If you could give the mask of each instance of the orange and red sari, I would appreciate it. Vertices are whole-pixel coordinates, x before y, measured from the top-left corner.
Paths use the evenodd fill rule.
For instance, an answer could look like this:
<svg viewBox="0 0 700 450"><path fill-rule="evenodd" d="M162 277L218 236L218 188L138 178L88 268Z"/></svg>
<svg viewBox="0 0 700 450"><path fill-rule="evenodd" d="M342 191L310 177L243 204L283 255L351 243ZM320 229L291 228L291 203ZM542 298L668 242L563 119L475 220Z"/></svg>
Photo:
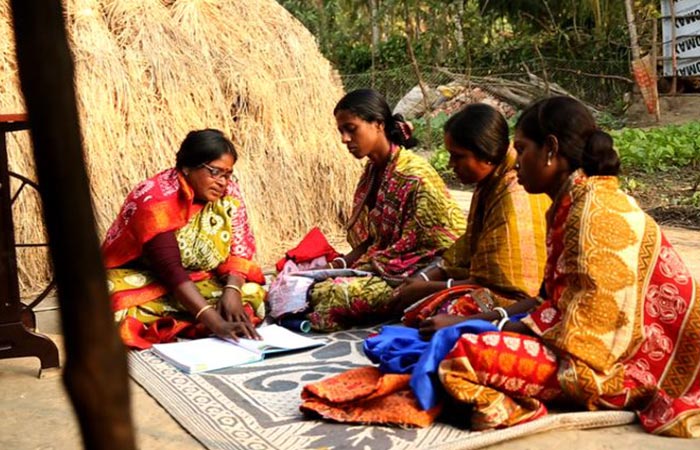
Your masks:
<svg viewBox="0 0 700 450"><path fill-rule="evenodd" d="M448 393L462 401L474 405L481 428L509 426L541 416L547 412L542 402L556 398L572 401L588 409L624 409L637 411L643 427L650 433L680 437L700 437L700 307L698 303L697 284L656 223L619 189L615 177L589 177L577 172L570 180L570 185L549 212L548 259L545 274L546 298L543 304L522 320L538 337L530 337L506 332L463 336L440 366L440 378Z"/></svg>
<svg viewBox="0 0 700 450"><path fill-rule="evenodd" d="M205 204L194 202L194 192L177 169L168 169L139 184L127 197L116 220L109 229L102 247L103 257L107 270L108 284L116 319L121 322L121 335L127 344L141 348L145 345L141 339L146 331L142 324L149 324L165 317L192 320L184 308L168 295L168 290L148 269L148 264L142 258L144 244L160 233L175 231L183 265L202 295L210 302L215 302L221 294L222 286L217 279L232 274L240 275L251 284L264 284L265 280L260 267L251 260L255 252L255 242L248 223L246 208L238 184L230 180L223 198ZM243 300L251 317L259 322L263 310L261 288L244 285ZM168 323L168 333L181 325Z"/></svg>

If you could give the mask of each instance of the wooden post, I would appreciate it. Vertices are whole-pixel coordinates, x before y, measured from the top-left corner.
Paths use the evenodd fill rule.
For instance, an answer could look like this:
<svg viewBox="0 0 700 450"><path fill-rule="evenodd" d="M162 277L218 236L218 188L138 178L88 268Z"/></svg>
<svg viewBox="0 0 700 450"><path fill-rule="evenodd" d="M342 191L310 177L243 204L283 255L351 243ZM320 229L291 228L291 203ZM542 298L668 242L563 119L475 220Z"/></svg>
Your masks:
<svg viewBox="0 0 700 450"><path fill-rule="evenodd" d="M423 103L425 110L425 120L427 131L426 135L427 139L426 145L428 150L433 151L432 131L430 112L430 100L428 97L429 93L423 80L413 49L413 45L411 35L411 31L412 27L407 4L404 2L404 7L406 26L406 35L407 49L423 98Z"/></svg>
<svg viewBox="0 0 700 450"><path fill-rule="evenodd" d="M95 229L88 179L84 165L78 116L75 100L72 59L69 51L63 20L64 15L60 0L45 1L11 0L20 79L28 114L43 208L58 291L66 354L66 361L63 380L76 412L86 449L135 449L134 433L131 420L127 365L124 348L116 332L106 287L105 276Z"/></svg>
<svg viewBox="0 0 700 450"><path fill-rule="evenodd" d="M655 77L655 80L658 80L658 70L657 66L658 56L658 23L657 19L654 19L654 23L652 31L652 38L651 61L651 65L653 69ZM657 84L657 92L656 99L655 118L657 123L660 122L660 105L658 91L658 81Z"/></svg>
<svg viewBox="0 0 700 450"><path fill-rule="evenodd" d="M376 52L378 51L379 39L379 29L378 6L378 0L370 0L369 4L370 6L371 35L371 87L376 88Z"/></svg>
<svg viewBox="0 0 700 450"><path fill-rule="evenodd" d="M677 75L678 67L676 47L676 13L675 4L674 0L670 0L669 4L671 15L671 39L672 61L672 76L671 93L674 97L677 92Z"/></svg>
<svg viewBox="0 0 700 450"><path fill-rule="evenodd" d="M639 60L641 57L640 48L639 48L637 31L633 11L632 0L624 0L625 4L626 16L630 38L633 60Z"/></svg>

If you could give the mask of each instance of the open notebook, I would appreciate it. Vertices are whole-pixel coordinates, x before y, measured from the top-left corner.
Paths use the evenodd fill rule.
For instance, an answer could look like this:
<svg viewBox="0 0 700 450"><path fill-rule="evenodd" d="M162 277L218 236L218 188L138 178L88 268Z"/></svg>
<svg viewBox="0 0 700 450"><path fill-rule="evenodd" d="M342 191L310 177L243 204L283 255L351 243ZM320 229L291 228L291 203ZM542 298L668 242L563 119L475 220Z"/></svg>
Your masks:
<svg viewBox="0 0 700 450"><path fill-rule="evenodd" d="M325 345L326 341L322 339L314 339L294 333L278 325L270 325L256 329L263 339L259 341L246 339L241 339L237 342L214 337L163 344L154 344L151 351L186 373L195 373L209 371L246 364L262 360L266 354L284 352L316 347Z"/></svg>

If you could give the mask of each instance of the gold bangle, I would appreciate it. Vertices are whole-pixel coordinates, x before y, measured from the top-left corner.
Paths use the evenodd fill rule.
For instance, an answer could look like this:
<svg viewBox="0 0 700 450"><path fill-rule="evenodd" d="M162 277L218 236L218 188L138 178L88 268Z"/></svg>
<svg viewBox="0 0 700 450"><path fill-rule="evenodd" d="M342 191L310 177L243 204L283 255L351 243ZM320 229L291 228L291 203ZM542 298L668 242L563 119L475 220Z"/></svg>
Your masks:
<svg viewBox="0 0 700 450"><path fill-rule="evenodd" d="M195 320L199 320L199 317L206 311L215 307L211 306L213 305L207 304L200 309L195 316Z"/></svg>
<svg viewBox="0 0 700 450"><path fill-rule="evenodd" d="M231 284L229 284L224 286L224 289L231 288L229 289L233 289L236 291L241 295L243 295L242 289L238 286Z"/></svg>

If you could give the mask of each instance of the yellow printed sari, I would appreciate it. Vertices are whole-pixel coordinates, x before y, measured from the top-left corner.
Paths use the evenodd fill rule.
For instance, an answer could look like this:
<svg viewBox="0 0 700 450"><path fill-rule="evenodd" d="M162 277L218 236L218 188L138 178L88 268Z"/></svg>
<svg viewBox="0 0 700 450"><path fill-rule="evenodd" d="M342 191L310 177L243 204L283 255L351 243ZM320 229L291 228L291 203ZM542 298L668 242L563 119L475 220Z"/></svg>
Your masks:
<svg viewBox="0 0 700 450"><path fill-rule="evenodd" d="M588 177L577 171L570 179L570 185L549 212L548 253L545 280L546 298L542 305L522 321L539 337L532 337L503 332L462 336L440 366L440 378L448 393L463 402L471 404L482 428L514 425L547 414L543 402L555 398L565 398L587 409L623 409L636 411L644 428L650 433L680 437L700 437L700 309L696 282L657 224L638 207L635 201L620 191L616 177ZM491 358L483 356L496 349Z"/></svg>
<svg viewBox="0 0 700 450"><path fill-rule="evenodd" d="M546 258L545 236L546 231L545 213L552 203L546 195L529 195L518 182L514 167L516 159L515 151L510 149L504 160L487 179L478 185L472 198L466 232L445 252L442 267L450 279L470 279L477 284L507 297L511 297L516 294L537 295L543 277Z"/></svg>
<svg viewBox="0 0 700 450"><path fill-rule="evenodd" d="M426 266L447 249L465 229L464 214L451 196L440 176L425 159L405 149L394 147L380 184L374 207L370 209L367 200L377 170L372 163L368 164L355 192L353 213L348 225L348 241L355 248L370 238L372 243L366 252L353 264L351 268L371 272L374 276L362 277L340 277L317 283L309 292L310 303L313 309L307 316L315 330L331 331L356 325L382 321L389 313L392 287Z"/></svg>

